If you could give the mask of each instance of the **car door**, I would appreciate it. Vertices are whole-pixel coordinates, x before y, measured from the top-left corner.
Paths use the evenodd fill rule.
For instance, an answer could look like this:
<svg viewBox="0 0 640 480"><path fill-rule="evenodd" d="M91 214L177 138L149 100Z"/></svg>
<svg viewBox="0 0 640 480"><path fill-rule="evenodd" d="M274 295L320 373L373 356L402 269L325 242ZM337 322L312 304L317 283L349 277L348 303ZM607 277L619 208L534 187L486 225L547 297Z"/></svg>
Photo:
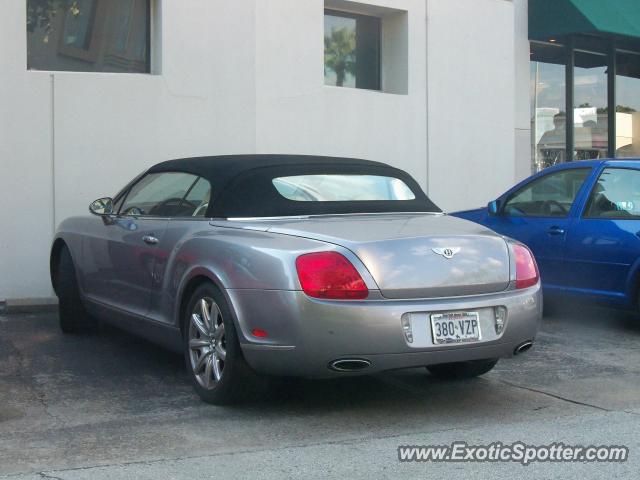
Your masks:
<svg viewBox="0 0 640 480"><path fill-rule="evenodd" d="M566 260L569 287L579 293L607 298L624 302L635 296L635 279L631 278L640 255L640 170L632 168L607 167L602 170L592 188L579 220L575 224L568 232Z"/></svg>
<svg viewBox="0 0 640 480"><path fill-rule="evenodd" d="M141 316L146 316L150 309L154 285L157 281L156 264L168 256L168 252L162 248L162 241L169 218L179 210L183 197L198 177L189 174L176 172L147 174L135 183L117 206L118 210L115 215L95 218L96 225L85 237L83 246L84 280L84 293L90 299L111 307Z"/></svg>
<svg viewBox="0 0 640 480"><path fill-rule="evenodd" d="M200 230L211 231L207 215L212 189L210 182L200 176L186 194L183 200L182 207L169 218L165 231L159 245L159 250L164 253L156 257L153 277L151 306L149 317L158 322L172 325L175 319L171 313L174 299L171 293L181 279L186 270L192 266L195 258L188 248L182 249L174 255L170 255L179 243L183 243L188 234ZM172 278L167 278L168 274Z"/></svg>
<svg viewBox="0 0 640 480"><path fill-rule="evenodd" d="M563 285L566 280L564 268L564 250L567 231L571 228L572 220L576 214L575 201L593 168L587 167L574 168L557 170L542 176L532 178L530 182L505 196L498 214L487 218L487 225L498 232L523 242L531 248L537 260L545 289Z"/></svg>

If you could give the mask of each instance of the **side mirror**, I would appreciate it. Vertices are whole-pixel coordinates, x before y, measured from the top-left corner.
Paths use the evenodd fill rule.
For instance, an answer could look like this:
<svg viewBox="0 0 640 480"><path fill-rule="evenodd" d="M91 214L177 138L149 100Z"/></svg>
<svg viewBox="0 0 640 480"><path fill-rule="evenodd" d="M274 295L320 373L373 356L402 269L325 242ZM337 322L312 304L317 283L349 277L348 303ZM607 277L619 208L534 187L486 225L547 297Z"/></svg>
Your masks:
<svg viewBox="0 0 640 480"><path fill-rule="evenodd" d="M109 197L104 197L106 198L101 198L91 203L89 207L89 210L92 214L101 216L113 214L113 200Z"/></svg>
<svg viewBox="0 0 640 480"><path fill-rule="evenodd" d="M498 201L494 199L494 201L489 202L487 206L488 214L492 216L497 216L499 213L500 206Z"/></svg>

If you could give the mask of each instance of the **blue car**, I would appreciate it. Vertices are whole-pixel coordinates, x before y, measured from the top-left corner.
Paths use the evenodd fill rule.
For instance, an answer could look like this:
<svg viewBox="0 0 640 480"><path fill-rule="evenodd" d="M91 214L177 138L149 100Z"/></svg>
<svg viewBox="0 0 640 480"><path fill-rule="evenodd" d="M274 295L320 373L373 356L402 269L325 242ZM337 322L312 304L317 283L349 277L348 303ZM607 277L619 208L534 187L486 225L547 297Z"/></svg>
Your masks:
<svg viewBox="0 0 640 480"><path fill-rule="evenodd" d="M640 159L583 161L557 165L532 176L515 186L485 208L454 213L453 215L479 223L528 245L537 259L545 294L563 294L620 307L637 309L639 305L640 271Z"/></svg>

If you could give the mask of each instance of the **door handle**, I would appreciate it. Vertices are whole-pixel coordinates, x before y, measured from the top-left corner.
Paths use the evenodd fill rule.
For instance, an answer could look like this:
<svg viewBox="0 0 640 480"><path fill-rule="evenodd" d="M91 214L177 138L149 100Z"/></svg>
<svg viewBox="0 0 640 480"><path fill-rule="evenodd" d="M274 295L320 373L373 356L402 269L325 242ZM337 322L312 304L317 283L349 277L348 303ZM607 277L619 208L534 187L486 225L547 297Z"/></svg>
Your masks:
<svg viewBox="0 0 640 480"><path fill-rule="evenodd" d="M565 230L557 226L551 226L547 231L548 234L551 235L563 235L565 232Z"/></svg>
<svg viewBox="0 0 640 480"><path fill-rule="evenodd" d="M142 239L146 244L150 245L154 245L158 243L160 241L155 236L151 235L146 235L142 237Z"/></svg>

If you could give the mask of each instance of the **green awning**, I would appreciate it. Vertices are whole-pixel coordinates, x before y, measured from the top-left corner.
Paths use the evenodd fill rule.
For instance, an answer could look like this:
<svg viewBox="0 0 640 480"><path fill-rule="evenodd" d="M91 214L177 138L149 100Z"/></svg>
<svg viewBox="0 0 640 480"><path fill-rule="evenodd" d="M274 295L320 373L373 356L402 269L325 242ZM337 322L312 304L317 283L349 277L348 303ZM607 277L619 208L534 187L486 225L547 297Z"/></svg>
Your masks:
<svg viewBox="0 0 640 480"><path fill-rule="evenodd" d="M640 0L529 0L529 38L537 40L542 40L576 34L598 34L636 38L640 38Z"/></svg>

